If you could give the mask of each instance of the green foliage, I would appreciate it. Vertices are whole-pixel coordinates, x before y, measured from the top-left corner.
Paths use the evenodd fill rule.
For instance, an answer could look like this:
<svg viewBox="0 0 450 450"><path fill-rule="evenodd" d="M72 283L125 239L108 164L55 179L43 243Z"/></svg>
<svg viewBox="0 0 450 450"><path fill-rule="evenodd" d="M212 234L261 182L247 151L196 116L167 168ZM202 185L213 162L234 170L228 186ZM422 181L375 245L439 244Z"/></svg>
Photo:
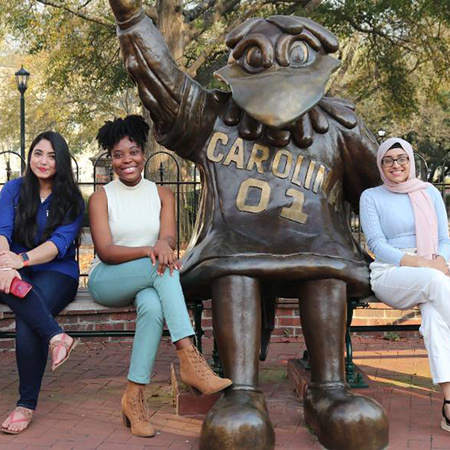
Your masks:
<svg viewBox="0 0 450 450"><path fill-rule="evenodd" d="M202 65L197 72L195 79L201 84L211 89L231 90L230 88L212 75L214 72L224 66L227 62L228 57L228 53L224 50L217 53Z"/></svg>
<svg viewBox="0 0 450 450"><path fill-rule="evenodd" d="M421 90L425 92L429 100L437 100L441 86L450 82L450 38L449 33L450 9L448 0L380 0L376 1L358 0L323 1L312 16L344 40L359 39L359 51L354 65L355 71L350 71L347 87L357 101L375 97L379 97L385 110L390 118L411 117L418 109L418 95Z"/></svg>
<svg viewBox="0 0 450 450"><path fill-rule="evenodd" d="M88 20L58 7L43 6L39 1L31 0L19 1L4 2L0 7L0 19L2 34L15 37L12 47L19 47L22 54L29 54L27 58L15 56L16 60L27 61L27 69L31 72L30 87L26 93L27 115L27 134L32 138L36 131L48 128L56 129L69 138L74 148L81 149L91 142L99 126L113 115L128 113L123 97L128 95L132 85L120 57L114 22L107 3L102 1L82 2L77 0L54 2L93 18ZM6 134L13 136L17 126L18 110L7 116L14 119L3 129ZM5 100L0 106L2 112L11 108ZM134 97L131 109L134 110L139 105ZM8 86L17 97L13 82ZM21 66L17 62L16 69ZM12 95L7 91L7 97Z"/></svg>
<svg viewBox="0 0 450 450"><path fill-rule="evenodd" d="M396 342L401 340L401 338L399 334L394 332L386 332L383 338L385 340Z"/></svg>
<svg viewBox="0 0 450 450"><path fill-rule="evenodd" d="M436 143L446 149L450 132L448 117L450 101L450 2L445 0L325 0L320 2L304 0L269 1L257 0L223 0L219 2L184 1L186 45L184 51L184 65L204 86L225 88L213 76L213 72L225 63L228 53L224 43L227 32L245 19L256 16L265 17L275 14L296 14L310 17L331 30L340 38L343 67L336 75L331 86L332 93L355 101L361 114L374 131L383 127L389 134L403 135L416 130L420 141ZM91 141L99 125L107 118L136 111L140 106L134 89L121 60L114 22L107 0L11 0L0 3L0 36L14 37L9 52L27 56L26 61L32 73L30 89L27 93L27 108L38 128L57 127L69 136L75 146L81 148ZM3 86L0 104L0 141L11 140L18 127L17 94L10 79L7 86ZM155 1L149 0L143 2L148 11L155 7ZM23 57L15 57L17 69ZM27 128L30 133L34 125Z"/></svg>

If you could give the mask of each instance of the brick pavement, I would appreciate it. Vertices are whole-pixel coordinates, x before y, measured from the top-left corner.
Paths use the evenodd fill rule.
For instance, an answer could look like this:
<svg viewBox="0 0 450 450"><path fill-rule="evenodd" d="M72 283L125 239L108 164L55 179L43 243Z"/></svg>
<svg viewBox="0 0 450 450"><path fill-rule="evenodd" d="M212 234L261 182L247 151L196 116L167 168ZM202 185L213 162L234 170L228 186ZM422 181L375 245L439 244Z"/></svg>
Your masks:
<svg viewBox="0 0 450 450"><path fill-rule="evenodd" d="M170 381L170 363L177 358L172 345L165 340L161 344L152 384L147 391L149 405L153 414L152 420L159 433L152 439L144 439L131 436L121 422L120 399L124 386L130 350L130 342L86 342L77 348L70 360L55 373L46 372L38 410L30 429L18 436L0 434L0 449L100 449L104 450L171 449L180 450L197 448L201 420L176 416L172 402ZM378 337L355 337L354 342L356 360L373 381L370 388L364 391L381 402L389 414L391 427L389 448L394 450L407 449L433 450L450 449L450 435L439 428L440 419L441 397L431 383L426 356L421 339L413 337L392 342ZM266 394L270 415L276 430L277 449L321 449L316 439L307 429L302 416L302 405L290 387L286 375L287 360L300 354L304 346L302 338L292 339L288 342L279 342L271 344L267 361L261 364L262 386ZM15 402L17 387L14 352L0 352L0 417L4 418ZM211 339L205 339L206 354L211 354Z"/></svg>

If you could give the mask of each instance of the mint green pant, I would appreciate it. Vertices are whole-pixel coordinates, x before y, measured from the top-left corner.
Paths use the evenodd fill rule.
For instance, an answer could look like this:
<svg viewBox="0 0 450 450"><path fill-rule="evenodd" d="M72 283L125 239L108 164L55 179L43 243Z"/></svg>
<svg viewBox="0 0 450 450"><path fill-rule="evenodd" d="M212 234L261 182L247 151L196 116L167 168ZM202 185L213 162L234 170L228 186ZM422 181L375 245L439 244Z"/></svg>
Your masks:
<svg viewBox="0 0 450 450"><path fill-rule="evenodd" d="M93 298L97 303L109 307L122 307L134 302L137 314L135 335L128 378L131 381L142 384L149 384L153 366L163 330L164 319L166 322L173 342L194 334L190 319L186 308L185 301L179 278L179 271L174 271L173 276L167 268L162 276L157 275L157 266L152 266L150 258L144 258L116 265L110 265L102 263L95 267L89 277L88 288Z"/></svg>

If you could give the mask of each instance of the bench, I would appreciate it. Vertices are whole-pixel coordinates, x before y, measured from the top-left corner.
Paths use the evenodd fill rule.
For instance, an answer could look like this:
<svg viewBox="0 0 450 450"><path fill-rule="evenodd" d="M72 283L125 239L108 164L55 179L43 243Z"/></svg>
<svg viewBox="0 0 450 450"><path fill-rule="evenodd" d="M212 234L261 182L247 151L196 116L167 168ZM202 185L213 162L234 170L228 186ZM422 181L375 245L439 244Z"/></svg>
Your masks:
<svg viewBox="0 0 450 450"><path fill-rule="evenodd" d="M67 316L87 315L104 313L117 314L134 312L135 308L132 306L112 308L100 305L93 300L87 288L79 288L75 299L62 311L58 317ZM194 342L198 350L202 353L202 337L204 334L202 327L202 317L204 308L203 301L198 299L186 298L187 309L192 311L195 335ZM91 330L83 331L66 329L71 336L84 338L113 337L130 337L134 336L134 329L123 329ZM275 316L276 298L273 302L267 303L272 311L272 317L268 317L264 307L263 313L262 348L261 347L260 359L265 360L267 353L271 334L274 328L275 320ZM222 373L222 368L217 348L214 342L213 359L212 367L219 373ZM0 303L0 319L10 318L14 317L13 313L7 305ZM0 328L0 340L15 338L15 331L9 330L4 330ZM169 337L169 333L166 328L162 334Z"/></svg>
<svg viewBox="0 0 450 450"><path fill-rule="evenodd" d="M351 332L383 332L406 331L419 331L420 325L416 324L395 324L351 326L355 309L360 308L366 308L372 303L382 303L374 295L362 299L349 299L347 303L347 318L345 342L346 354L345 359L346 381L353 388L364 388L369 386L364 383L362 374L356 371L356 368L353 362L353 350L351 336ZM290 299L279 299L266 297L262 303L262 324L261 347L260 360L264 361L266 358L271 335L275 324L275 313L278 306L293 301ZM305 368L309 369L309 361L308 352L306 349L300 362Z"/></svg>
<svg viewBox="0 0 450 450"><path fill-rule="evenodd" d="M381 303L373 296L360 300L348 300L346 339L346 358L345 362L347 383L352 387L364 387L362 375L356 371L353 361L353 351L351 337L351 332L418 331L420 325L414 324L364 325L351 326L354 309L368 307L370 303ZM107 313L116 314L134 312L134 307L109 308L95 303L86 288L80 288L74 300L64 310L60 315L71 316ZM272 297L263 299L262 318L261 343L260 360L264 361L267 356L271 335L275 327L275 314L277 307L286 304L292 304L292 299L277 299ZM202 337L204 333L202 327L203 301L199 300L187 299L187 308L192 311L194 323L195 339L195 344L200 352L202 352ZM92 330L82 331L78 330L68 331L74 337L96 338L101 337L134 337L134 329L109 329L107 330ZM213 359L213 368L220 373L222 369L216 346L214 344ZM6 304L0 304L0 319L13 317L12 312ZM15 338L15 332L0 329L0 339ZM305 367L309 367L307 350L302 357L302 363ZM168 330L164 330L164 335L169 336Z"/></svg>
<svg viewBox="0 0 450 450"><path fill-rule="evenodd" d="M358 308L367 308L372 303L382 303L373 295L363 299L349 299L347 305L347 317L346 336L345 340L346 344L346 357L345 361L346 373L346 379L350 387L356 388L369 387L363 382L363 378L361 373L356 372L354 363L353 362L353 350L351 338L351 332L384 332L407 331L418 331L421 325L417 324L404 324L398 323L379 325L359 325L353 326L351 325L353 318L354 311Z"/></svg>
<svg viewBox="0 0 450 450"><path fill-rule="evenodd" d="M131 305L127 307L111 308L103 306L95 302L86 288L80 288L78 291L74 301L69 304L62 312L61 315L66 316L75 316L81 313L86 314L99 314L107 312L112 314L134 312L135 308ZM73 337L130 337L134 336L134 329L126 329L120 330L110 329L108 330L95 330L79 331L81 330L68 331ZM193 300L187 303L188 309L192 310L194 322L195 339L195 343L199 351L202 351L202 343L201 339L203 334L201 323L203 308L203 302ZM13 313L7 305L0 303L0 319L4 319L6 313L8 318ZM7 331L0 329L0 339L15 338L15 331ZM169 335L168 330L164 330L164 335Z"/></svg>

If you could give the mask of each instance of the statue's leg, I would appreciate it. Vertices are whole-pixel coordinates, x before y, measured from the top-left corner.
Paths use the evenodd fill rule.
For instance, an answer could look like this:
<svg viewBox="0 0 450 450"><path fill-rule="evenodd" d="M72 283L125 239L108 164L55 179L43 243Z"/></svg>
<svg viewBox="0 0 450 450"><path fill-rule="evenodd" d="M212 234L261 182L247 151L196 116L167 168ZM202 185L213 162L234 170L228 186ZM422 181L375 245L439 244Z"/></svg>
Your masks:
<svg viewBox="0 0 450 450"><path fill-rule="evenodd" d="M258 388L258 361L260 349L261 317L261 297L259 281L253 278L238 276L226 276L214 281L212 288L213 322L214 332L225 374L233 380L233 384L211 410L208 414L203 424L200 442L200 450L266 450L273 449L275 441L273 427L269 418L263 394Z"/></svg>
<svg viewBox="0 0 450 450"><path fill-rule="evenodd" d="M311 382L305 393L304 406L305 420L317 436L322 445L330 450L379 450L387 447L389 427L388 420L384 410L376 401L367 397L351 393L345 383L344 356L344 345L346 318L346 284L341 280L328 279L307 282L302 285L299 302L302 327L308 349L311 367Z"/></svg>

